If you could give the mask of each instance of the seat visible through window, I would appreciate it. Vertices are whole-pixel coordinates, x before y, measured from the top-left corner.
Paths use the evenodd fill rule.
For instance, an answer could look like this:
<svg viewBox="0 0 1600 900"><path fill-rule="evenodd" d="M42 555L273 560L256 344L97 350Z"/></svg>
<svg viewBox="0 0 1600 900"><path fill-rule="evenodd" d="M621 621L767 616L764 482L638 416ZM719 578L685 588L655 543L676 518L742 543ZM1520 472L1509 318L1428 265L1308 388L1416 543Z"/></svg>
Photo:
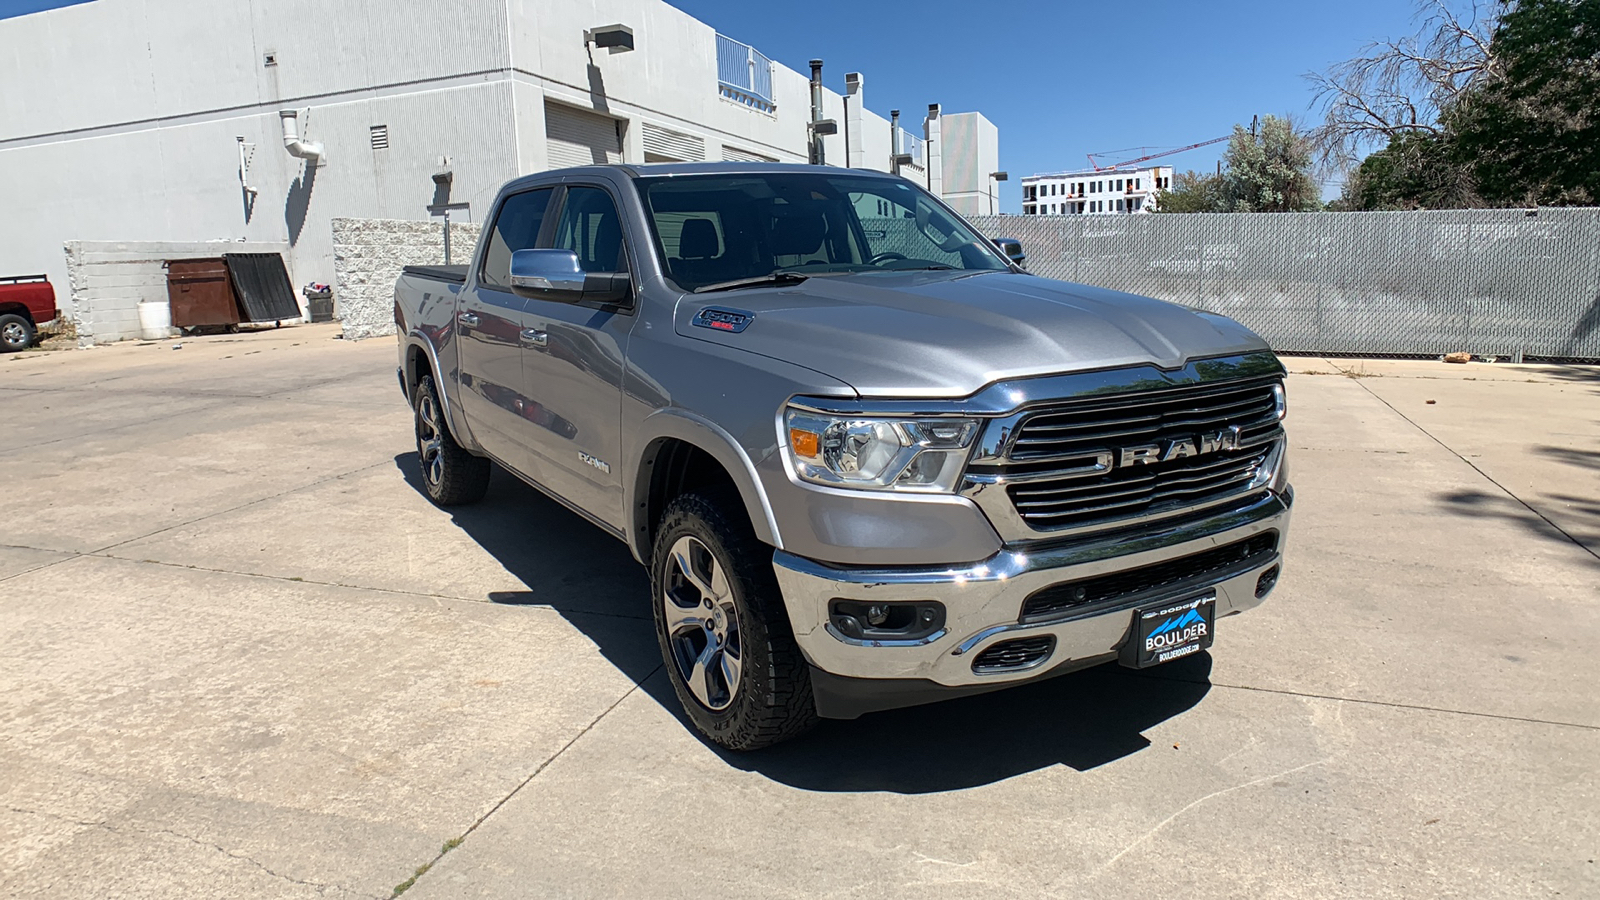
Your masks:
<svg viewBox="0 0 1600 900"><path fill-rule="evenodd" d="M577 254L581 268L586 272L615 272L628 271L621 224L615 204L607 192L599 188L578 186L569 188L555 236L553 248L571 250Z"/></svg>

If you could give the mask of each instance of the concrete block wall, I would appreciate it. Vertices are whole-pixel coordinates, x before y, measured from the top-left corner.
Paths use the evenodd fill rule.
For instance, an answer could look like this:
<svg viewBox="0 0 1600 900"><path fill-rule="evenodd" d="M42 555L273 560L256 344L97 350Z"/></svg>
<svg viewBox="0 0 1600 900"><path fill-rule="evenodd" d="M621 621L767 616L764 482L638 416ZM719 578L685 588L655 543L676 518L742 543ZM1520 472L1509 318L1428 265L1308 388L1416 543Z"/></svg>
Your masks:
<svg viewBox="0 0 1600 900"><path fill-rule="evenodd" d="M164 301L168 299L166 262L170 260L219 257L226 253L287 253L287 243L223 241L195 242L124 241L67 241L64 246L67 263L69 295L80 348L103 343L140 338L138 304L143 300Z"/></svg>
<svg viewBox="0 0 1600 900"><path fill-rule="evenodd" d="M435 265L445 263L442 220L420 221L366 218L333 218L332 223L335 280L334 291L336 314L344 327L344 338L354 340L394 334L393 309L394 287L404 265ZM480 228L476 223L451 223L452 260L460 265L472 259Z"/></svg>

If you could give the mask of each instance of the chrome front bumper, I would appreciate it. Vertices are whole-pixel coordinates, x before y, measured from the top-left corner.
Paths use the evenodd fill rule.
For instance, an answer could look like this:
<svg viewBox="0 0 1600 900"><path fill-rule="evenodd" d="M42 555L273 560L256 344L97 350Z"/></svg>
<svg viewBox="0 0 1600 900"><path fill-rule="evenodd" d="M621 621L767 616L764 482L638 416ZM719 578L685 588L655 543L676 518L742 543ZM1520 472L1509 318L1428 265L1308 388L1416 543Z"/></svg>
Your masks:
<svg viewBox="0 0 1600 900"><path fill-rule="evenodd" d="M1005 550L982 563L961 568L852 569L833 567L778 550L773 561L797 641L812 667L848 679L911 679L957 689L1018 683L1069 667L1112 659L1130 631L1134 608L1215 589L1217 619L1259 605L1257 586L1261 574L1280 563L1291 514L1293 491L1287 488L1165 528L1032 551ZM1183 583L1167 591L1136 595L1124 603L1036 623L1021 623L1023 601L1042 587L1136 569L1195 554L1274 529L1279 535L1274 555L1247 570L1220 572L1221 580ZM834 598L867 602L932 600L946 606L945 628L925 639L913 642L855 641L840 635L829 623L829 605ZM1050 656L1028 669L982 674L973 671L973 660L997 641L1053 634L1056 646Z"/></svg>

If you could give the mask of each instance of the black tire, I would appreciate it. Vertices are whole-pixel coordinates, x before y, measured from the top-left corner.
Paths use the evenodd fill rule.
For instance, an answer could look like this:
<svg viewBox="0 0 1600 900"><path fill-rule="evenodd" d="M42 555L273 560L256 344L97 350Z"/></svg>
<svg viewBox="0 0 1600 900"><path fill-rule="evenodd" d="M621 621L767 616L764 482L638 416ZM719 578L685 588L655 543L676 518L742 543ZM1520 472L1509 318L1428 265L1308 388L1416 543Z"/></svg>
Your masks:
<svg viewBox="0 0 1600 900"><path fill-rule="evenodd" d="M474 455L462 448L451 434L431 375L424 375L414 393L414 421L423 485L430 500L441 507L469 504L482 499L488 488L491 466L489 459Z"/></svg>
<svg viewBox="0 0 1600 900"><path fill-rule="evenodd" d="M708 741L737 752L756 749L796 737L816 724L817 718L807 666L795 641L772 563L772 549L756 539L737 494L731 491L681 495L668 506L657 531L651 567L652 602L658 640L673 688L695 729ZM719 567L723 584L712 587L710 604L705 590L695 585L717 581L709 562ZM693 579L684 575L683 549L701 559L687 563L697 573ZM734 680L725 677L730 660L738 675ZM695 672L708 673L695 680Z"/></svg>
<svg viewBox="0 0 1600 900"><path fill-rule="evenodd" d="M14 314L0 315L0 352L12 352L24 350L33 344L36 334L34 326L27 318Z"/></svg>

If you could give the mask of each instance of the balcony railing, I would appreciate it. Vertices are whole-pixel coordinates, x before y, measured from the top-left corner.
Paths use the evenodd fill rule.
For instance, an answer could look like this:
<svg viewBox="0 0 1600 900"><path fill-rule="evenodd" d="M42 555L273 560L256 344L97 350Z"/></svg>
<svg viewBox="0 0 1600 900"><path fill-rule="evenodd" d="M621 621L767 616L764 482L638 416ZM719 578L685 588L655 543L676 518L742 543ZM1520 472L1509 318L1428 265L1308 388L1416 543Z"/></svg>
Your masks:
<svg viewBox="0 0 1600 900"><path fill-rule="evenodd" d="M920 168L925 166L924 149L924 140L903 128L899 128L899 153L912 156L912 164Z"/></svg>
<svg viewBox="0 0 1600 900"><path fill-rule="evenodd" d="M718 34L716 40L719 92L723 97L765 112L774 112L776 107L772 86L773 76L773 64L770 59L749 45Z"/></svg>

